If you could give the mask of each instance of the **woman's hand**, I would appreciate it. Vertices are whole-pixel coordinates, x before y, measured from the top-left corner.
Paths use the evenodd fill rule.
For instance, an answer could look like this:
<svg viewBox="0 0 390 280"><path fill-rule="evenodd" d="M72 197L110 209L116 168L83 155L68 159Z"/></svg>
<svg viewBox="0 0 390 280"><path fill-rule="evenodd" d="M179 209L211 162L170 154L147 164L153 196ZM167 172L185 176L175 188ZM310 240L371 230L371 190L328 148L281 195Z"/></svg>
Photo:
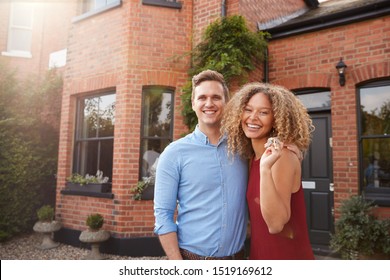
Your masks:
<svg viewBox="0 0 390 280"><path fill-rule="evenodd" d="M303 154L303 152L299 150L297 146L294 144L284 144L284 148L285 147L289 150L293 152L298 158L301 163L304 157Z"/></svg>
<svg viewBox="0 0 390 280"><path fill-rule="evenodd" d="M282 149L284 147L283 142L281 142L276 138L269 138L265 146L266 149L261 158L260 162L260 166L263 168L267 168L271 169L271 168L277 160L281 157Z"/></svg>

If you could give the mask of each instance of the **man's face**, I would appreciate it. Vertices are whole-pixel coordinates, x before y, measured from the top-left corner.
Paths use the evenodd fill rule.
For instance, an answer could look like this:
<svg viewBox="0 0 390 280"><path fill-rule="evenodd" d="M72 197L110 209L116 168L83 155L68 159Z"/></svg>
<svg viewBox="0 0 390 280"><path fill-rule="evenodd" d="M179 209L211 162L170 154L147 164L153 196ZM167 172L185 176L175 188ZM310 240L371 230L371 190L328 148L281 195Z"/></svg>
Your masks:
<svg viewBox="0 0 390 280"><path fill-rule="evenodd" d="M220 124L222 117L223 109L225 104L225 100L223 86L219 82L215 81L204 81L195 88L194 97L192 101L192 107L195 112L197 116L200 129L209 127L214 127L219 129Z"/></svg>

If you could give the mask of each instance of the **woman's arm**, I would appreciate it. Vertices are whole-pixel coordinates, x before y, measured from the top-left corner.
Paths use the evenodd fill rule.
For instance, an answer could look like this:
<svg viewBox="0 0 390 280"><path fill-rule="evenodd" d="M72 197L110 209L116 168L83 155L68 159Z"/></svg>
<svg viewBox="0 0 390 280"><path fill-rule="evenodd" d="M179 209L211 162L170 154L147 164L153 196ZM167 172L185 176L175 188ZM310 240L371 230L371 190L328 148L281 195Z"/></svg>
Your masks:
<svg viewBox="0 0 390 280"><path fill-rule="evenodd" d="M289 221L291 213L290 204L291 194L299 189L300 183L300 162L295 154L286 149L280 149L283 145L279 147L272 146L266 149L260 161L260 202L261 212L271 234L275 234L281 232L285 224Z"/></svg>

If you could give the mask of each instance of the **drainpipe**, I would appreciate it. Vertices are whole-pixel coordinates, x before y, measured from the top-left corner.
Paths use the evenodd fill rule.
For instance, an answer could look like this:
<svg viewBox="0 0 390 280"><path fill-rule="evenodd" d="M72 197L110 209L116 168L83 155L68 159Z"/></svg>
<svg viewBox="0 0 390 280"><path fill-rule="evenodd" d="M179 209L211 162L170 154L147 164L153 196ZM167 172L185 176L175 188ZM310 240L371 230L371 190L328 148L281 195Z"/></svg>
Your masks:
<svg viewBox="0 0 390 280"><path fill-rule="evenodd" d="M227 12L226 9L226 0L222 0L221 5L221 17L225 17Z"/></svg>
<svg viewBox="0 0 390 280"><path fill-rule="evenodd" d="M268 47L266 47L264 55L264 65L263 82L268 83L269 81L269 66L268 51Z"/></svg>

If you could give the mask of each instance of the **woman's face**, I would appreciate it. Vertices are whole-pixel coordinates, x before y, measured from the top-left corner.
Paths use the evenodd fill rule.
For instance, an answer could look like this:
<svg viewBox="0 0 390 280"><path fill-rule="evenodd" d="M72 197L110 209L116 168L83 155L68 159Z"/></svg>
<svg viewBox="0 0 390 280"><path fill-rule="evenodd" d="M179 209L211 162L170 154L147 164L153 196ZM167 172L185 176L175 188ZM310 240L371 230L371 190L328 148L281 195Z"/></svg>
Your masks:
<svg viewBox="0 0 390 280"><path fill-rule="evenodd" d="M247 137L251 139L259 139L263 138L266 140L270 135L273 125L274 120L271 103L268 97L262 93L258 93L251 97L247 104L244 108L241 119L241 124L244 132Z"/></svg>

